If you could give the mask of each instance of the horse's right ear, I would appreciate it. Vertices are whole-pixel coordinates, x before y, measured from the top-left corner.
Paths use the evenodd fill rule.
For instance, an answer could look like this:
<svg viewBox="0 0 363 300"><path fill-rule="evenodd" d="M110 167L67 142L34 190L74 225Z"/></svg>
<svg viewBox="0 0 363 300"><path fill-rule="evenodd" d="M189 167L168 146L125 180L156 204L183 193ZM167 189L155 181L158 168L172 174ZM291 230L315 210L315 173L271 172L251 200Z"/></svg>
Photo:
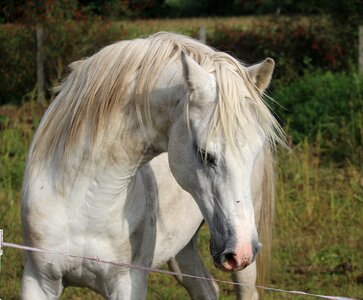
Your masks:
<svg viewBox="0 0 363 300"><path fill-rule="evenodd" d="M183 76L190 93L191 94L195 93L200 95L205 93L207 88L213 80L212 76L205 71L200 65L187 55L183 52L181 52L181 57L183 73Z"/></svg>
<svg viewBox="0 0 363 300"><path fill-rule="evenodd" d="M268 87L270 83L275 65L274 59L270 58L266 58L263 62L253 65L247 68L247 70L251 79L258 89L262 92L264 92Z"/></svg>

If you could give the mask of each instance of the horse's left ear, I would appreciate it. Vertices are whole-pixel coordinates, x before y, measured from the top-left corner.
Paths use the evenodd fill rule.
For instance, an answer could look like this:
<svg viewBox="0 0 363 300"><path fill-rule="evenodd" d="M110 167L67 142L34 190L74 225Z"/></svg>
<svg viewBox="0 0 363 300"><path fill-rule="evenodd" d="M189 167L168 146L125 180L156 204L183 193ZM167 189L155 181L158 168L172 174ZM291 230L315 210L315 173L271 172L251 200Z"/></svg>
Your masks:
<svg viewBox="0 0 363 300"><path fill-rule="evenodd" d="M250 77L257 88L263 92L267 89L270 83L275 65L274 59L270 58L266 58L263 62L253 65L247 68Z"/></svg>

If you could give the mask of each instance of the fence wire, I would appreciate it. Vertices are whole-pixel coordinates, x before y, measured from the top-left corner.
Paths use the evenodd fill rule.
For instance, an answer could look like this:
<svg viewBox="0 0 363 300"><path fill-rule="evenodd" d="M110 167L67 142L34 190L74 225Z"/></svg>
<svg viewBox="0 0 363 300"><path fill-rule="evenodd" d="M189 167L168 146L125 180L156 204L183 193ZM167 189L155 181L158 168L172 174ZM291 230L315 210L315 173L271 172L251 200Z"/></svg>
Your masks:
<svg viewBox="0 0 363 300"><path fill-rule="evenodd" d="M144 266L127 263L113 261L100 259L99 257L94 257L80 256L62 252L54 251L32 247L22 245L13 243L3 242L2 237L3 232L4 231L0 230L0 277L1 275L1 256L3 253L2 247L5 247L19 249L26 251L39 252L47 254L56 255L60 255L80 259L86 260L95 261L99 263L103 263L112 265L124 268L133 269L151 273L151 272L156 273L175 276L179 276L191 278L198 280L215 281L213 282L237 286L254 287L262 290L279 293L283 293L293 295L298 295L307 296L324 299L337 300L361 300L363 299L345 297L314 294L306 292L300 291L282 289L256 285L257 286L253 286L246 284L229 281L221 280L213 278L203 277L160 269Z"/></svg>

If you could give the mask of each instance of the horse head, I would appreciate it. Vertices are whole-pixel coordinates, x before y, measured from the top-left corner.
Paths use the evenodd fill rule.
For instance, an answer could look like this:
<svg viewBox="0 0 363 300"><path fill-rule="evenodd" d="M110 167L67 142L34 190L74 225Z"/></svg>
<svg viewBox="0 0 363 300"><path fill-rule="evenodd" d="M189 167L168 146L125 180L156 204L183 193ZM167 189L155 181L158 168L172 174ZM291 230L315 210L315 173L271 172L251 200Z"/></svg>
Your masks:
<svg viewBox="0 0 363 300"><path fill-rule="evenodd" d="M211 235L210 248L214 263L217 267L225 271L236 271L244 268L253 262L260 247L255 222L251 188L251 179L255 161L262 151L267 138L266 132L260 122L254 101L256 94L252 95L249 91L256 90L259 94L268 87L274 67L274 61L269 58L263 62L245 69L245 78L237 83L227 81L236 77L237 70L218 71L223 65L217 66L215 71L210 73L205 70L193 59L182 53L182 61L183 75L187 92L184 106L187 111L187 117L181 113L173 123L170 132L168 149L170 166L173 174L180 185L194 197L209 227ZM231 77L223 78L223 74L229 73ZM226 97L234 98L243 97L240 99L230 99ZM253 86L249 90L248 85ZM241 85L236 88L235 84Z"/></svg>

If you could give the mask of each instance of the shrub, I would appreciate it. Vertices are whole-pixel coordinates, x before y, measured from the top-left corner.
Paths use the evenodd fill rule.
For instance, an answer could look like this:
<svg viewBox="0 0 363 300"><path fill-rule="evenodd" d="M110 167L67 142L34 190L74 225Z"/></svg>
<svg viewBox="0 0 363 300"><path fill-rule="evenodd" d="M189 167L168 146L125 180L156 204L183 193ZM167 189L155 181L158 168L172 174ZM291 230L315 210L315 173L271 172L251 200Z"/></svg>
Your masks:
<svg viewBox="0 0 363 300"><path fill-rule="evenodd" d="M2 59L0 66L1 81L0 82L0 104L15 101L22 98L25 94L27 92L34 88L36 75L36 63L35 59L36 55L36 48L35 31L24 25L19 25L7 24L2 26L0 32L0 56Z"/></svg>
<svg viewBox="0 0 363 300"><path fill-rule="evenodd" d="M356 56L356 47L343 47L347 42L343 42L341 35L335 32L331 22L325 18L319 20L303 18L298 19L265 17L259 18L245 26L244 20L235 19L236 25L221 25L222 19L214 29L208 31L208 43L218 49L230 52L250 63L259 61L268 56L273 57L277 64L277 77L287 82L298 78L306 67L317 67L325 69L338 70L349 69L350 63ZM118 40L138 36L146 31L150 33L151 28L150 21L145 29L144 22L133 23L128 27L116 22L109 22L94 18L76 21L68 20L63 22L48 20L45 27L46 76L49 87L57 84L63 75L67 65L72 61L91 55L96 51L108 44ZM0 64L0 73L3 77L0 83L0 104L21 101L22 97L34 89L36 84L36 50L35 31L33 27L22 25L6 25L1 25L0 37L2 64ZM166 26L168 30L181 32L197 37L198 27L192 22L188 22L188 28L169 27L164 24L162 28L152 24L161 31Z"/></svg>
<svg viewBox="0 0 363 300"><path fill-rule="evenodd" d="M209 41L211 45L221 50L230 52L249 63L260 61L269 56L276 60L278 69L277 76L287 81L295 79L302 75L304 69L308 67L315 67L332 70L341 70L348 69L352 59L356 57L351 51L345 47L341 36L335 32L334 28L328 19L317 20L313 19L302 19L278 18L270 18L268 22L259 22L246 29L240 28L228 28L222 25L216 26L215 33ZM357 47L350 47L356 50Z"/></svg>
<svg viewBox="0 0 363 300"><path fill-rule="evenodd" d="M45 36L44 45L46 58L45 63L46 77L48 81L48 86L52 87L60 81L68 64L75 60L92 55L98 50L106 45L126 37L127 33L121 26L116 23L106 22L95 19L81 21L65 21L65 23L47 23L45 26ZM8 102L20 103L25 95L34 90L36 83L36 45L35 30L32 26L18 25L7 25L1 25L0 36L0 56L2 59L0 66L0 74L2 74L2 79L0 82L0 104L10 103Z"/></svg>
<svg viewBox="0 0 363 300"><path fill-rule="evenodd" d="M115 23L108 22L95 19L89 19L91 20L74 22L75 21L68 21L63 24L57 23L49 24L47 29L46 52L46 69L52 86L60 81L62 76L64 75L64 71L70 63L76 60L93 55L97 51L109 44L119 40L124 39L127 35L126 31Z"/></svg>
<svg viewBox="0 0 363 300"><path fill-rule="evenodd" d="M306 139L310 141L319 143L322 148L323 153L329 154L333 158L339 161L347 159L354 163L361 163L363 150L362 144L363 140L363 77L354 73L350 74L344 73L334 73L329 72L307 72L302 79L296 81L288 85L280 87L274 94L274 98L280 103L283 108L279 107L275 107L282 119L286 121L288 125L288 131L291 136L294 143L298 143Z"/></svg>

